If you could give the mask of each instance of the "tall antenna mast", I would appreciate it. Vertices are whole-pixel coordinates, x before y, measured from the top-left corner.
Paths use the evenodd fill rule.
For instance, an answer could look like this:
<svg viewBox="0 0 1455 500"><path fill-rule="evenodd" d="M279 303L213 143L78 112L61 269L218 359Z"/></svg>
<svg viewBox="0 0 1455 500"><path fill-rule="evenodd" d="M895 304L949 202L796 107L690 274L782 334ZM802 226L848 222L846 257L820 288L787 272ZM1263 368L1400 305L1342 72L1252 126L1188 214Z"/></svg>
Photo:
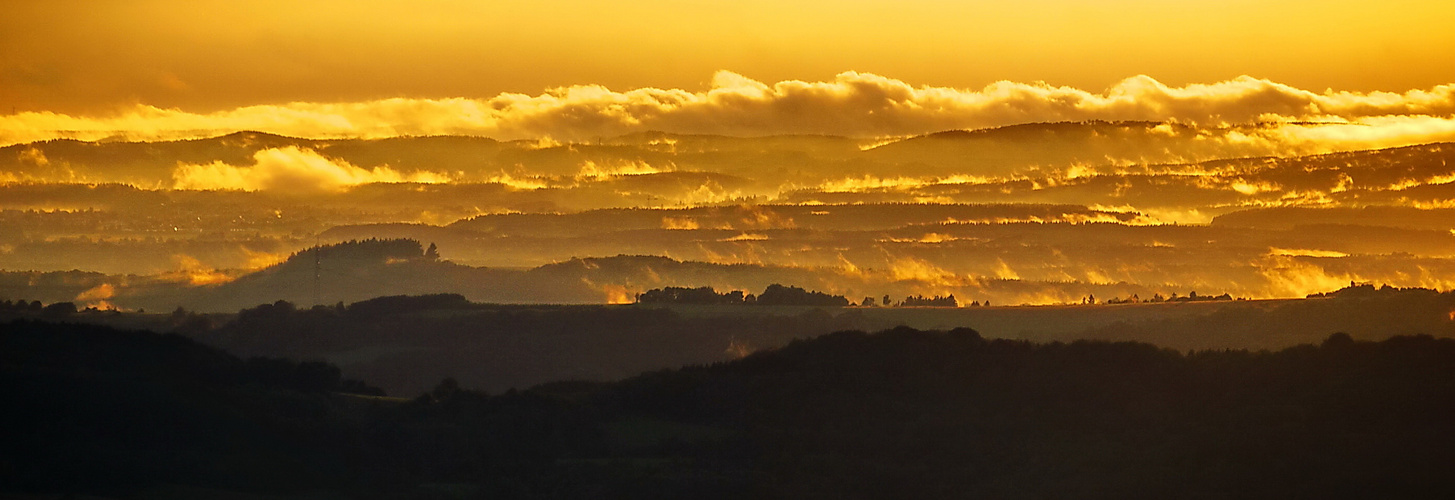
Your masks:
<svg viewBox="0 0 1455 500"><path fill-rule="evenodd" d="M313 250L315 259L314 266L313 299L313 306L321 305L320 285L321 271L321 240L320 236L316 234L315 246Z"/></svg>

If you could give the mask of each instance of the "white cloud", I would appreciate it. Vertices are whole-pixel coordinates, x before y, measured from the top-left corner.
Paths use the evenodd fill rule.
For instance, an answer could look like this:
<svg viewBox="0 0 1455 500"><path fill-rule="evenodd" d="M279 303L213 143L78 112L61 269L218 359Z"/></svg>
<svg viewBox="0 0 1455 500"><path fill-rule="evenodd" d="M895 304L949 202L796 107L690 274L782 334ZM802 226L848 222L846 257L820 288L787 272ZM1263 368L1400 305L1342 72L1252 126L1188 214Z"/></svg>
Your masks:
<svg viewBox="0 0 1455 500"><path fill-rule="evenodd" d="M1287 120L1340 120L1391 128L1391 134L1425 134L1431 127L1450 128L1455 120L1455 84L1401 93L1328 91L1318 93L1246 76L1223 82L1170 87L1146 76L1131 77L1100 93L1039 83L998 82L978 90L920 86L873 74L846 72L824 82L786 81L768 84L723 70L713 77L711 88L702 91L644 88L617 92L594 84L551 89L537 96L507 93L484 99L393 99L348 103L297 103L251 106L204 114L139 105L112 116L77 116L35 111L0 117L0 143L16 143L62 137L92 140L113 136L135 139L201 138L245 129L303 137L387 137L403 135L482 135L505 140L551 138L562 140L581 140L647 130L733 135L824 134L870 137L911 135L952 129L979 128L1031 122L1098 120L1148 120L1217 125L1247 123L1274 117Z"/></svg>
<svg viewBox="0 0 1455 500"><path fill-rule="evenodd" d="M330 159L310 150L289 147L261 150L254 154L255 164L250 166L234 166L219 162L204 164L182 164L173 172L174 188L182 189L262 190L302 194L342 191L354 185L381 182L446 182L447 178L438 174L420 173L405 175L384 166L367 170L339 160Z"/></svg>

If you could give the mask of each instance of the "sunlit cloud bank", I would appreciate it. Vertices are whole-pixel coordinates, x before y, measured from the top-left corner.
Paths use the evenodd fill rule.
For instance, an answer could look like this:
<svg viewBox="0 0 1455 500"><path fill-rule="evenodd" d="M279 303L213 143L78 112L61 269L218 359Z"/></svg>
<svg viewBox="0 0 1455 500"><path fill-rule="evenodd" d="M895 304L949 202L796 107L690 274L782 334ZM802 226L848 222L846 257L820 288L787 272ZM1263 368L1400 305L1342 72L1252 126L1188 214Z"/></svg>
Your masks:
<svg viewBox="0 0 1455 500"><path fill-rule="evenodd" d="M416 173L405 175L384 166L366 170L341 161L328 158L313 151L289 147L261 150L254 154L255 164L248 166L236 166L218 162L206 164L182 164L174 171L175 189L213 189L254 191L263 190L300 194L341 191L349 187L369 183L419 182L424 183L444 182L450 180L443 175L428 173Z"/></svg>
<svg viewBox="0 0 1455 500"><path fill-rule="evenodd" d="M1077 304L1085 300L1139 302L1161 297L1217 296L1225 293L1232 297L1255 299L1301 298L1309 294L1328 292L1356 283L1449 290L1455 285L1449 260L1413 258L1406 256L1314 257L1269 253L1211 275L1181 275L1176 283L1126 279L1129 271L1108 263L1086 263L1063 269L1061 276L1026 277L1005 262L998 262L999 272L964 274L937 262L906 256L893 256L886 265L870 268L845 260L833 266L784 266L774 263L727 261L710 263L663 261L630 269L616 267L625 261L644 258L623 256L612 259L589 259L585 281L600 294L594 300L617 303L621 298L664 286L711 286L719 290L740 290L751 294L767 285L775 277L814 289L846 296L857 303L867 296L877 299L887 294L897 301L911 295L956 297L963 305L1036 305Z"/></svg>
<svg viewBox="0 0 1455 500"><path fill-rule="evenodd" d="M1152 222L1205 223L1221 213L1253 207L1305 206L1318 207L1405 206L1423 208L1446 208L1455 194L1455 149L1449 144L1429 144L1409 147L1284 158L1255 157L1182 164L1096 165L1073 164L1057 168L1040 168L999 176L952 175L948 176L847 176L813 185L790 186L775 198L779 203L830 204L873 203L983 203L1052 202L1076 204L1112 212L1141 213Z"/></svg>
<svg viewBox="0 0 1455 500"><path fill-rule="evenodd" d="M105 116L77 116L47 112L29 112L0 117L0 143L11 144L56 138L154 140L206 137L239 130L254 130L301 137L351 137L374 138L410 135L480 135L505 140L550 138L563 141L580 141L650 130L680 133L740 135L823 134L862 137L887 137L1035 122L1102 120L1171 121L1211 126L1273 121L1310 121L1348 123L1345 127L1292 128L1282 140L1373 146L1388 146L1455 138L1455 84L1402 92L1316 92L1246 76L1224 82L1171 87L1146 76L1130 77L1101 92L1037 83L997 82L979 90L921 86L869 73L845 72L826 82L784 81L770 84L720 70L707 90L639 88L620 92L593 84L551 89L539 95L507 93L488 98L413 99L401 98L345 103L295 103L249 106L207 114L140 105Z"/></svg>
<svg viewBox="0 0 1455 500"><path fill-rule="evenodd" d="M838 267L807 267L817 278L812 285L855 299L887 293L895 295L956 296L967 306L972 301L1005 305L1033 305L1074 304L1093 295L1101 301L1116 298L1135 301L1199 292L1206 297L1226 293L1238 298L1257 299L1303 298L1308 295L1336 290L1355 283L1449 290L1455 289L1455 278L1451 278L1452 261L1445 259L1428 259L1403 256L1312 257L1270 253L1241 264L1226 262L1227 267L1209 266L1194 272L1175 273L1176 282L1160 282L1148 279L1153 273L1121 267L1111 262L1074 264L1059 269L1059 277L1029 264L1025 270L1038 276L1021 276L1021 272L1001 261L998 271L987 273L959 273L938 263L912 257L893 257L886 267L866 268L846 260ZM724 277L714 285L751 291L753 286ZM666 280L649 284L653 286L687 286L695 282ZM725 261L716 264L740 266L773 266L779 264ZM636 282L637 289L648 287Z"/></svg>

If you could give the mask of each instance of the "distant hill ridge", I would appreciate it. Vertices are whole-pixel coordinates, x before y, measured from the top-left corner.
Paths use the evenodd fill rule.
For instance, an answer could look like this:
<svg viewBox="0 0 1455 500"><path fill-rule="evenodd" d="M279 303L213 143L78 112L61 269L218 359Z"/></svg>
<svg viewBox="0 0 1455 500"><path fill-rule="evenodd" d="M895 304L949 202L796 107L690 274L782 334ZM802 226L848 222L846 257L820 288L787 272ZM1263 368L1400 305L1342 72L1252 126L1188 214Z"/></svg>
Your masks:
<svg viewBox="0 0 1455 500"><path fill-rule="evenodd" d="M898 139L871 148L871 139L805 135L743 137L644 132L572 144L544 144L533 141L503 142L480 136L406 136L376 139L310 139L253 131L236 132L209 138L150 142L53 140L0 147L0 171L21 177L59 180L81 178L89 182L169 183L176 165L220 163L237 166L251 165L253 153L266 149L293 147L312 150L368 170L386 165L400 172L490 173L517 169L555 175L576 173L582 163L642 162L677 165L675 170L732 174L741 169L760 179L783 163L814 164L815 168L851 168L845 172L899 172L903 175L1005 174L1030 168L1081 163L1164 163L1267 156L1276 151L1221 139L1231 133L1270 127L1266 124L1211 128L1172 123L1137 121L1090 121L1030 123L971 130L952 130Z"/></svg>

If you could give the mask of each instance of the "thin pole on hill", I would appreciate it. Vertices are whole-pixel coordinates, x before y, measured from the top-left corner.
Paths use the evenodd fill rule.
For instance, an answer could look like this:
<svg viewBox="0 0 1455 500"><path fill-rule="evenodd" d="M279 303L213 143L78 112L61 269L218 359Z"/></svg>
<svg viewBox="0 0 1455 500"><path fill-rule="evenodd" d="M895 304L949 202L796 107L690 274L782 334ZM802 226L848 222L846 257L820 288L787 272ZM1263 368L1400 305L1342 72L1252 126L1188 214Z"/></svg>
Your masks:
<svg viewBox="0 0 1455 500"><path fill-rule="evenodd" d="M320 246L321 237L317 235L313 251L315 259L314 266L313 301L313 306L321 305L320 283L321 279L321 244Z"/></svg>

